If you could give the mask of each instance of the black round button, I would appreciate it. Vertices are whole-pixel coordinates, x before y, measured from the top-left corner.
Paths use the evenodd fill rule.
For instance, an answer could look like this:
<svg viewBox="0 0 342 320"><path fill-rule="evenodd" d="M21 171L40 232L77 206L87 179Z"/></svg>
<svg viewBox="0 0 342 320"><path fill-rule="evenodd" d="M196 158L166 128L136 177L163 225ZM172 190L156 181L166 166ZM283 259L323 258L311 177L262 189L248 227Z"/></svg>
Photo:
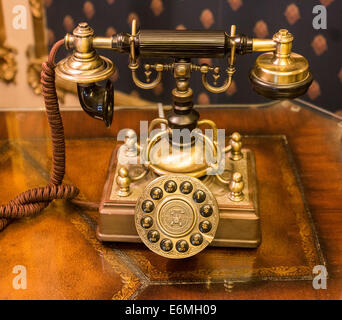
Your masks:
<svg viewBox="0 0 342 320"><path fill-rule="evenodd" d="M145 200L142 204L142 209L145 213L149 213L153 211L154 207L154 203L153 202L149 200Z"/></svg>
<svg viewBox="0 0 342 320"><path fill-rule="evenodd" d="M163 239L160 244L160 246L162 250L167 252L171 250L173 248L173 244L171 240L167 239Z"/></svg>
<svg viewBox="0 0 342 320"><path fill-rule="evenodd" d="M212 207L208 204L205 205L200 208L200 214L204 217L208 217L212 215L213 211Z"/></svg>
<svg viewBox="0 0 342 320"><path fill-rule="evenodd" d="M175 192L177 188L177 184L173 180L169 180L165 182L164 186L164 190L169 193L171 193Z"/></svg>
<svg viewBox="0 0 342 320"><path fill-rule="evenodd" d="M186 181L185 181L181 183L180 187L180 191L184 194L188 194L192 192L193 188L192 184L190 182Z"/></svg>
<svg viewBox="0 0 342 320"><path fill-rule="evenodd" d="M154 230L150 230L147 235L148 240L152 243L155 243L159 241L160 237L160 235L158 231Z"/></svg>
<svg viewBox="0 0 342 320"><path fill-rule="evenodd" d="M193 195L193 197L194 201L198 203L202 203L206 198L206 196L205 192L201 190L197 190Z"/></svg>
<svg viewBox="0 0 342 320"><path fill-rule="evenodd" d="M162 189L158 187L154 187L154 189L153 187L150 193L150 195L153 200L159 200L163 197L163 193Z"/></svg>
<svg viewBox="0 0 342 320"><path fill-rule="evenodd" d="M141 221L141 226L146 229L151 227L153 225L153 221L152 217L148 216L146 216L142 218Z"/></svg>
<svg viewBox="0 0 342 320"><path fill-rule="evenodd" d="M193 234L190 239L191 244L195 246L200 246L198 245L202 244L203 240L203 238L201 234L197 233L195 234Z"/></svg>
<svg viewBox="0 0 342 320"><path fill-rule="evenodd" d="M189 246L186 240L179 240L178 242L177 240L176 247L177 251L182 253L186 252L189 248Z"/></svg>
<svg viewBox="0 0 342 320"><path fill-rule="evenodd" d="M209 221L205 220L206 221L202 221L199 226L200 231L204 233L206 233L210 231L212 227L211 223Z"/></svg>

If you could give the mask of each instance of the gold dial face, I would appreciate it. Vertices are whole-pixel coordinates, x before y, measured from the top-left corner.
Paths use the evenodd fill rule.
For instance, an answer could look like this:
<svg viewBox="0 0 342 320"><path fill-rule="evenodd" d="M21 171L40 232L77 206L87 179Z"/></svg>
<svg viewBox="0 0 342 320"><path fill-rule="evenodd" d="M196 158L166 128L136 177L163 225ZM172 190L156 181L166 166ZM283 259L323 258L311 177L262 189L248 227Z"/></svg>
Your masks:
<svg viewBox="0 0 342 320"><path fill-rule="evenodd" d="M190 203L188 203L183 199L179 199L171 197L165 198L165 203L161 207L158 213L159 226L163 229L164 233L170 236L179 236L187 233L191 229L192 229L196 219L193 208L192 208Z"/></svg>
<svg viewBox="0 0 342 320"><path fill-rule="evenodd" d="M184 258L192 256L203 250L214 238L219 220L218 206L215 198L207 187L198 179L184 175L175 174L162 176L157 178L147 185L137 202L135 213L135 221L137 232L146 246L154 252L164 257L176 259Z"/></svg>

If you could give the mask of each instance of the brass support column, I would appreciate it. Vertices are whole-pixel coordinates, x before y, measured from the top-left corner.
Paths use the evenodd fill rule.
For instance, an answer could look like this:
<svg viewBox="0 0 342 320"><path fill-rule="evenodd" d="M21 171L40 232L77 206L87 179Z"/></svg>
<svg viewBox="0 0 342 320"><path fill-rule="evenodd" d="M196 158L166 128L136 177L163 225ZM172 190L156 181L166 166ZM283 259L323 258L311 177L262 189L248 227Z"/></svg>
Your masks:
<svg viewBox="0 0 342 320"><path fill-rule="evenodd" d="M196 128L199 117L199 113L193 109L193 92L189 85L189 81L191 73L191 63L190 59L177 59L173 65L173 74L176 81L176 88L172 89L173 104L173 108L167 115L168 124L171 129L182 129L186 128L191 131Z"/></svg>

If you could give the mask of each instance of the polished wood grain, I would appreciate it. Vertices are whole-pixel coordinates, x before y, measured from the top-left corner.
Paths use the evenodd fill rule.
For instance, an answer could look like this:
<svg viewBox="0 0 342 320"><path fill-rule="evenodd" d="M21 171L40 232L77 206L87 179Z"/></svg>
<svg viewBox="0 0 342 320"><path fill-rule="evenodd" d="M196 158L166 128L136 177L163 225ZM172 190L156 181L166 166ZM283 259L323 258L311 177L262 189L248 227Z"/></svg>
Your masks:
<svg viewBox="0 0 342 320"><path fill-rule="evenodd" d="M285 135L302 184L307 206L310 211L329 273L328 290L314 290L311 280L274 281L252 279L236 283L227 276L214 280L200 278L194 283L188 281L173 283L167 279L149 278L148 271L135 262L132 253L147 250L141 245L100 244L96 239L94 230L98 215L96 211L86 211L61 201L56 201L37 217L13 222L0 236L0 299L155 299L338 299L342 298L342 153L341 145L342 127L338 121L294 103L276 103L266 108L213 108L201 110L201 117L215 120L219 128L227 128L229 132L238 131L244 135ZM81 112L65 111L63 115L67 140L67 180L80 186L82 198L96 202L100 200L110 156L115 144L114 136L123 128L138 129L138 120L150 120L156 116L156 111L149 112L138 110L120 110L116 112L113 127L107 131L102 123L91 119ZM3 204L27 188L43 185L48 178L48 171L51 163L47 124L43 112L2 112L0 116L0 179L1 187L0 199ZM15 265L25 265L28 271L28 290L14 290L12 286L13 275L12 270ZM273 181L274 169L261 171L269 181ZM225 262L223 253L216 263ZM298 244L294 237L293 246L296 251ZM261 153L257 159L263 159Z"/></svg>

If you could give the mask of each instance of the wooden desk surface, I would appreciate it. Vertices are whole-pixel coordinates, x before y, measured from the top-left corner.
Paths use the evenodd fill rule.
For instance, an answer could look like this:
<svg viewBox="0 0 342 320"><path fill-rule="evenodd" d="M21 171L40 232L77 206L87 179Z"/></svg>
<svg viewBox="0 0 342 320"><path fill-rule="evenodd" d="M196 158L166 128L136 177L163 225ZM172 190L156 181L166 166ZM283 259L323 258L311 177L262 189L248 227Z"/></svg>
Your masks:
<svg viewBox="0 0 342 320"><path fill-rule="evenodd" d="M96 211L85 211L62 201L56 201L36 217L13 222L0 235L0 299L332 299L342 299L342 122L294 103L285 102L266 107L201 109L201 117L215 120L219 128L227 128L229 132L238 131L244 135L286 135L303 187L308 208L312 216L329 274L326 290L314 290L311 280L280 281L256 280L237 282L225 280L215 282L209 278L199 280L194 283L187 282L157 281L150 278L148 272L131 262L130 251L133 246L145 251L141 244L126 245L102 244L96 239L94 230L98 215ZM20 192L32 187L44 185L48 178L51 161L47 122L43 112L0 112L0 182L1 186L0 201L4 204ZM113 136L122 128L138 129L138 120L152 120L156 112L118 110L115 114L114 125L110 130L106 130L103 124L91 119L82 112L74 111L63 112L67 143L67 166L66 181L76 184L81 190L82 198L99 203L110 156L114 146ZM14 290L12 283L14 277L13 268L18 265L26 266L27 273L27 290Z"/></svg>

